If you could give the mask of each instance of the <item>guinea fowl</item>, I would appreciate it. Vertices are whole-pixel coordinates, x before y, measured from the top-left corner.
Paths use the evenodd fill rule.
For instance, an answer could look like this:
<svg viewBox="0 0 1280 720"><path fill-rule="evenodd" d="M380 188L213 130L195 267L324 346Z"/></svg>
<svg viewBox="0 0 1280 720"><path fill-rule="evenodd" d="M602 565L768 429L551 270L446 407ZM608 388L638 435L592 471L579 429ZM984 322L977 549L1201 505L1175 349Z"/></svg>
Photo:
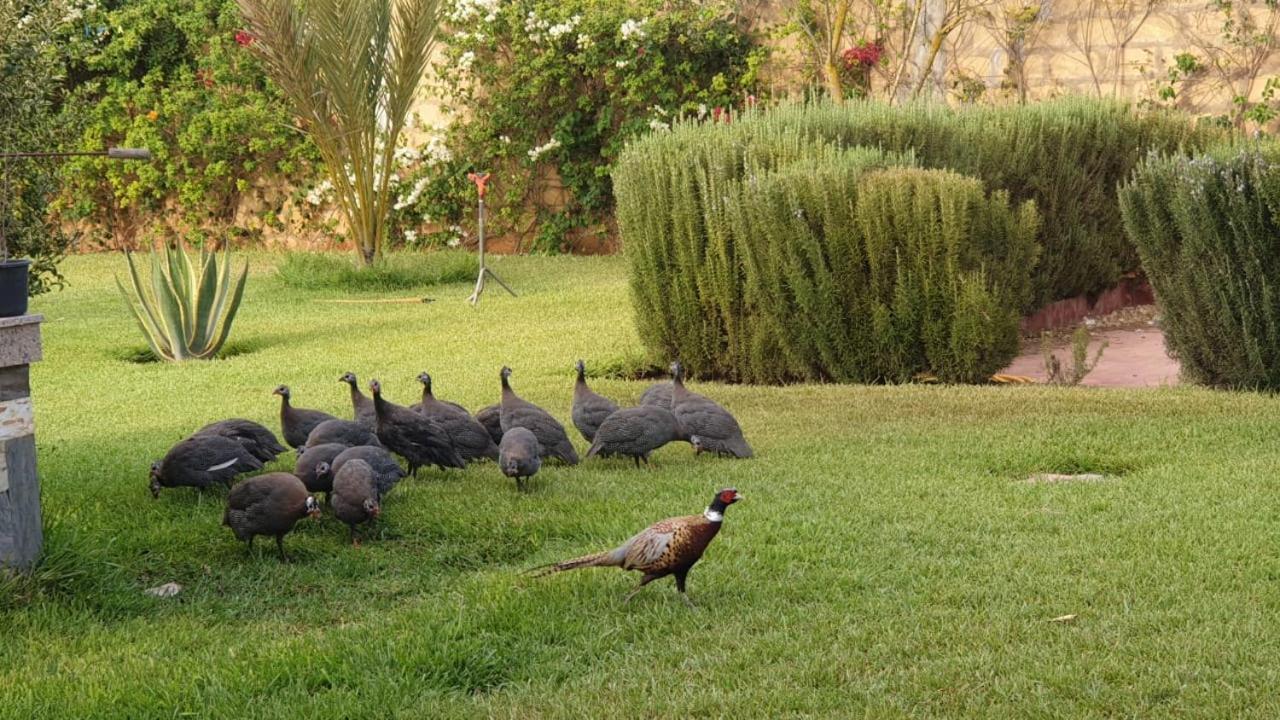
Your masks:
<svg viewBox="0 0 1280 720"><path fill-rule="evenodd" d="M251 478L235 486L228 496L228 503L222 523L231 529L237 539L248 543L248 549L252 550L253 540L257 535L274 536L282 561L289 561L283 546L283 536L291 531L298 520L308 516L315 518L320 515L320 506L299 478L289 473L269 473Z"/></svg>
<svg viewBox="0 0 1280 720"><path fill-rule="evenodd" d="M334 418L321 423L314 428L308 436L304 447L309 448L320 444L337 443L351 447L365 445L379 446L380 442L374 430L366 428L360 422L338 419Z"/></svg>
<svg viewBox="0 0 1280 720"><path fill-rule="evenodd" d="M631 457L638 468L641 460L648 464L650 453L668 443L682 438L681 428L672 413L658 406L639 406L618 410L606 419L595 435L595 439L587 454L588 458L598 455L603 458L618 455Z"/></svg>
<svg viewBox="0 0 1280 720"><path fill-rule="evenodd" d="M296 461L294 473L304 484L310 492L315 493L322 492L326 493L326 501L331 500L333 476L330 469L338 455L348 449L347 445L339 443L324 443L305 448L302 454Z"/></svg>
<svg viewBox="0 0 1280 720"><path fill-rule="evenodd" d="M195 432L192 436L215 435L225 437L241 443L249 453L264 463L272 461L280 454L285 452L287 448L280 444L276 436L267 428L258 423L246 419L234 418L208 424Z"/></svg>
<svg viewBox="0 0 1280 720"><path fill-rule="evenodd" d="M520 398L509 386L510 367L503 367L500 372L502 386L501 417L501 426L504 433L515 427L523 427L533 432L541 447L542 457L556 457L571 465L576 465L580 460L562 425L543 409Z"/></svg>
<svg viewBox="0 0 1280 720"><path fill-rule="evenodd" d="M683 384L683 367L676 361L671 367L673 376L672 411L683 432L689 437L698 436L698 442L694 444L695 450L714 452L718 455L728 455L739 458L750 458L754 455L735 418L721 406L702 395L688 391Z"/></svg>
<svg viewBox="0 0 1280 720"><path fill-rule="evenodd" d="M174 445L161 460L152 463L150 470L150 491L154 498L158 498L161 488L192 487L202 490L214 484L221 483L230 488L233 480L239 474L261 469L264 464L249 452L244 445L233 439L219 435L197 435L185 439Z"/></svg>
<svg viewBox="0 0 1280 720"><path fill-rule="evenodd" d="M484 427L496 444L500 444L503 434L501 423L501 403L486 406L475 414L476 420Z"/></svg>
<svg viewBox="0 0 1280 720"><path fill-rule="evenodd" d="M430 415L434 412L426 412L429 406L433 411L438 410L443 406L470 415L464 406L454 402L439 399L434 396L432 389L432 378L425 370L416 377L424 385L422 401L410 407L416 411Z"/></svg>
<svg viewBox="0 0 1280 720"><path fill-rule="evenodd" d="M339 378L340 382L347 383L350 387L350 392L353 409L354 421L372 432L376 430L376 414L372 400L363 394L359 387L357 376L351 372L346 372Z"/></svg>
<svg viewBox="0 0 1280 720"><path fill-rule="evenodd" d="M672 396L673 384L670 382L663 382L654 384L647 388L642 394L639 400L639 405L644 406L654 406L661 407L668 410L672 410Z"/></svg>
<svg viewBox="0 0 1280 720"><path fill-rule="evenodd" d="M297 448L303 447L306 443L309 435L316 426L327 420L337 419L332 415L318 410L295 408L291 405L291 392L288 386L280 385L273 390L273 394L280 395L282 399L280 416L282 429L285 440L290 446Z"/></svg>
<svg viewBox="0 0 1280 720"><path fill-rule="evenodd" d="M355 525L376 519L381 512L375 484L375 472L364 460L353 459L344 464L343 468L334 475L332 504L335 516L349 527L352 544L358 547L359 541L355 531Z"/></svg>
<svg viewBox="0 0 1280 720"><path fill-rule="evenodd" d="M525 489L524 480L536 474L541 467L541 450L538 440L532 432L522 427L515 427L503 435L499 450L499 466L503 474L507 477L515 479L519 490Z"/></svg>
<svg viewBox="0 0 1280 720"><path fill-rule="evenodd" d="M466 461L485 458L498 460L498 448L486 429L461 406L436 399L431 390L431 377L427 372L419 373L418 380L424 384L423 398L418 411L438 424L444 429L459 454Z"/></svg>
<svg viewBox="0 0 1280 720"><path fill-rule="evenodd" d="M688 573L720 530L727 507L743 498L733 487L719 490L703 514L671 518L656 523L637 534L615 549L564 561L531 570L538 576L585 567L618 567L643 573L640 583L623 601L628 601L648 583L669 575L674 575L677 589L686 602L691 602L686 593L686 580Z"/></svg>
<svg viewBox="0 0 1280 720"><path fill-rule="evenodd" d="M373 380L370 384L378 419L377 432L378 437L386 447L405 458L409 465L409 475L415 475L419 466L434 464L443 469L450 467L460 468L465 466L465 462L458 453L445 431L440 425L429 418L408 408L390 402L382 398L380 382Z"/></svg>
<svg viewBox="0 0 1280 720"><path fill-rule="evenodd" d="M589 444L593 442L597 431L606 418L619 409L617 403L594 392L588 387L585 376L585 364L580 358L576 364L576 376L571 413L572 422Z"/></svg>
<svg viewBox="0 0 1280 720"><path fill-rule="evenodd" d="M385 497L407 473L392 456L388 451L380 447L368 446L360 446L345 449L330 464L330 477L339 472L347 462L360 459L373 469L375 489L379 500Z"/></svg>

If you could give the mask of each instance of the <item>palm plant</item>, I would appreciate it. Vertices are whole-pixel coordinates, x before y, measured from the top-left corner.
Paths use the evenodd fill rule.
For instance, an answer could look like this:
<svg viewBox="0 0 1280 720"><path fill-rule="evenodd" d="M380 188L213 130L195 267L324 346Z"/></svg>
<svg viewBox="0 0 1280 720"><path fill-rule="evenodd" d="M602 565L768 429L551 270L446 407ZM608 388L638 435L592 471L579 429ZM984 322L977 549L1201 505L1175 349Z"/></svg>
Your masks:
<svg viewBox="0 0 1280 720"><path fill-rule="evenodd" d="M267 75L277 84L292 105L302 131L309 135L318 149L351 234L364 261L370 264L380 254L393 201L390 185L395 149L435 42L440 0L251 0L239 0L246 27L236 40L260 57Z"/></svg>
<svg viewBox="0 0 1280 720"><path fill-rule="evenodd" d="M226 341L242 298L248 271L247 260L233 291L231 287L232 271L229 251L224 251L220 262L216 252L201 249L198 265L194 265L185 249L180 246L175 250L166 247L163 256L155 251L151 255L151 274L149 288L142 280L131 253L126 253L133 290L132 296L117 277L117 286L155 355L164 360L206 359L214 356Z"/></svg>

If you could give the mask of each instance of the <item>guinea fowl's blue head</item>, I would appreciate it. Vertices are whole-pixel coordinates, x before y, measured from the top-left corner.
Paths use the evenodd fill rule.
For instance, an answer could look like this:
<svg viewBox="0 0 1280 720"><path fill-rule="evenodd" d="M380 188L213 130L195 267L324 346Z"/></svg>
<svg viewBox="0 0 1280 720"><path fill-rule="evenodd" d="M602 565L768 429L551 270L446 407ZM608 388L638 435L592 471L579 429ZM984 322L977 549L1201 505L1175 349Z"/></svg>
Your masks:
<svg viewBox="0 0 1280 720"><path fill-rule="evenodd" d="M331 470L330 464L326 462L319 462L314 469L314 473L317 479L321 479L327 476Z"/></svg>
<svg viewBox="0 0 1280 720"><path fill-rule="evenodd" d="M375 395L380 395L381 389L380 382L376 379L371 379L369 386L370 391Z"/></svg>
<svg viewBox="0 0 1280 720"><path fill-rule="evenodd" d="M673 361L669 367L672 377L677 381L682 381L684 377L684 371L683 367L679 361Z"/></svg>
<svg viewBox="0 0 1280 720"><path fill-rule="evenodd" d="M580 359L575 363L575 368L579 379L583 379L585 375L585 365L584 360Z"/></svg>
<svg viewBox="0 0 1280 720"><path fill-rule="evenodd" d="M339 378L339 381L349 384L354 388L358 387L358 380L356 375L352 372L348 371Z"/></svg>
<svg viewBox="0 0 1280 720"><path fill-rule="evenodd" d="M320 517L321 513L321 508L319 503L314 496L308 495L305 502L305 514L314 519Z"/></svg>
<svg viewBox="0 0 1280 720"><path fill-rule="evenodd" d="M417 380L425 386L429 388L432 383L432 379L429 373L425 371L422 372L417 375Z"/></svg>
<svg viewBox="0 0 1280 720"><path fill-rule="evenodd" d="M380 506L375 500L366 498L364 501L362 506L367 515L372 518L376 518L380 516Z"/></svg>
<svg viewBox="0 0 1280 720"><path fill-rule="evenodd" d="M288 386L283 384L277 386L272 392L273 395L279 395L285 399L289 399L290 395L290 390Z"/></svg>

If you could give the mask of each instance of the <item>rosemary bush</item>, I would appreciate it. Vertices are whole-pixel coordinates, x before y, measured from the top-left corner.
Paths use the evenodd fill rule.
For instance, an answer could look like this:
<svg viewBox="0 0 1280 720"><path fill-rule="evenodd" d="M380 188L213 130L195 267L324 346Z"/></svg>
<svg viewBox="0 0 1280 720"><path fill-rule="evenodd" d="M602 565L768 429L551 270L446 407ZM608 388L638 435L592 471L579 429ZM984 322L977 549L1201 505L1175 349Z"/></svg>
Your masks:
<svg viewBox="0 0 1280 720"><path fill-rule="evenodd" d="M1037 258L1037 214L1032 203L1014 204L1002 190L988 194L980 181L947 171L912 169L912 156L841 145L789 125L784 118L766 113L729 126L680 125L673 132L651 136L625 153L615 176L620 227L632 266L631 286L640 336L653 354L678 358L699 375L748 382L783 382L796 380L903 381L925 371L947 381L975 382L1001 368L1016 352L1018 312L1031 293L1030 272Z"/></svg>
<svg viewBox="0 0 1280 720"><path fill-rule="evenodd" d="M1194 158L1151 155L1119 192L1125 226L1138 250L1161 307L1166 344L1181 364L1185 378L1215 387L1280 389L1280 295L1275 284L1280 275L1280 147L1271 145L1220 150Z"/></svg>

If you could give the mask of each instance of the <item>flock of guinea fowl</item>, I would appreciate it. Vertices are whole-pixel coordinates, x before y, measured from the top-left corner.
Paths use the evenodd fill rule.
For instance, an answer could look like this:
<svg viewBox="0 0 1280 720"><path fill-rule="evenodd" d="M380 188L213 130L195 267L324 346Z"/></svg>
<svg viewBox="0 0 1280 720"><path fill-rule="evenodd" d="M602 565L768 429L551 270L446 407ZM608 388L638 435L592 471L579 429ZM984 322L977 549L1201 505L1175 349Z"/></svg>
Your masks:
<svg viewBox="0 0 1280 720"><path fill-rule="evenodd" d="M281 397L280 421L284 440L298 452L294 472L267 472L233 484L237 476L259 470L287 450L270 429L250 420L232 419L211 423L174 445L150 470L152 496L158 497L162 488L228 486L224 523L251 551L255 536L274 536L281 559L288 561L282 541L300 519L323 514L314 493L322 493L334 516L349 527L352 544L360 545L355 527L380 517L383 499L402 478L415 475L420 467L434 465L443 470L489 459L522 490L548 457L573 466L580 461L563 425L544 409L519 397L510 386L511 368L501 368L502 401L472 414L459 404L435 398L429 373L417 376L424 387L421 403L401 407L384 398L378 380L369 382L372 399L361 391L356 375L347 371L339 380L349 385L354 419L342 419L321 411L292 406L290 389L282 384L272 392ZM689 442L695 451L747 459L753 454L735 418L719 404L684 387L681 364L671 364L672 381L652 385L642 394L639 406L623 408L588 388L584 363L578 360L571 415L574 426L590 444L587 457L631 457L637 466L655 450L673 441ZM719 490L703 514L671 518L655 523L614 549L534 569L542 574L583 567L612 566L644 573L639 587L670 574L685 601L685 578L721 526L726 507L742 498L734 488Z"/></svg>

